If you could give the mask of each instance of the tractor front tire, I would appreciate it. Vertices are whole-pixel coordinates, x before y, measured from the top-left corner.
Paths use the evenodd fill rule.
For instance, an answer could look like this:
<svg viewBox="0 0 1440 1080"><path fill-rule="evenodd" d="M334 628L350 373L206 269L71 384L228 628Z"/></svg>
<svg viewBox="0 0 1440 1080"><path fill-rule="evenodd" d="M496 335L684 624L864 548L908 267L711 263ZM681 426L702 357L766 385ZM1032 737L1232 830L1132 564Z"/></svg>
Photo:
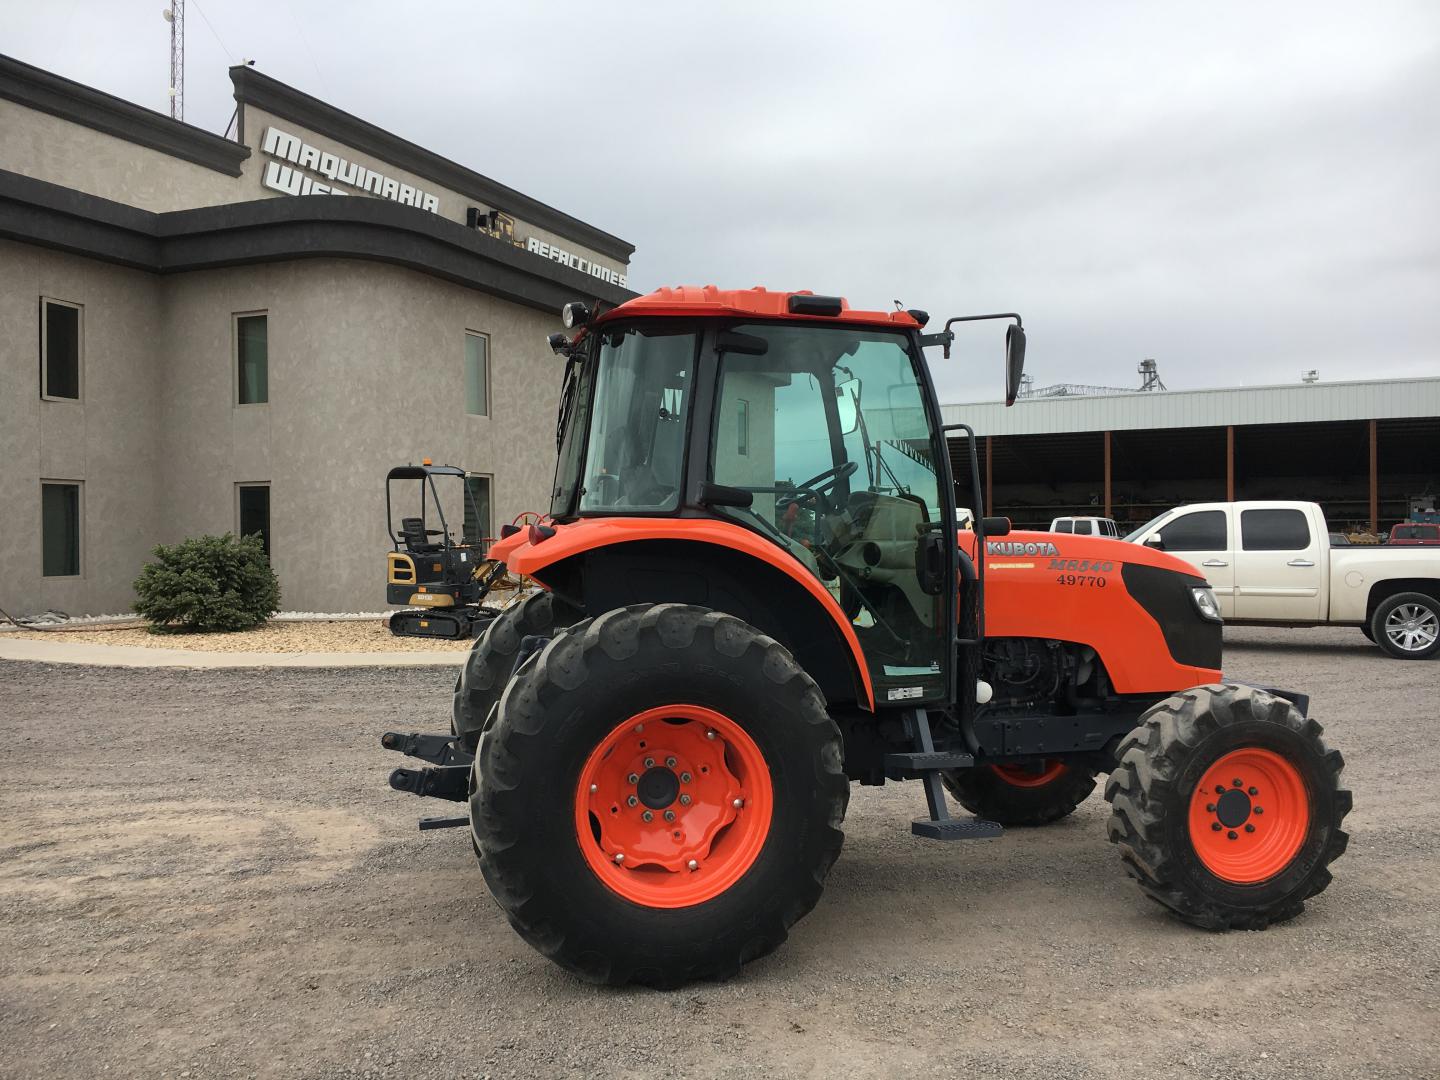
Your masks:
<svg viewBox="0 0 1440 1080"><path fill-rule="evenodd" d="M1037 771L1007 765L949 771L942 777L945 787L961 806L982 819L1010 826L1039 826L1057 821L1069 815L1090 796L1096 786L1094 775L1089 769L1069 762L1049 760Z"/></svg>
<svg viewBox="0 0 1440 1080"><path fill-rule="evenodd" d="M663 604L619 608L561 631L514 679L478 746L470 818L486 882L516 931L542 954L592 982L672 987L694 979L724 978L781 944L793 924L817 904L825 877L840 851L849 787L843 767L841 738L817 686L783 646L734 616L694 606Z"/></svg>
<svg viewBox="0 0 1440 1080"><path fill-rule="evenodd" d="M1344 852L1349 837L1340 827L1353 799L1339 784L1344 759L1321 740L1322 727L1283 699L1252 687L1229 684L1202 686L1174 695L1151 708L1119 748L1119 763L1106 784L1105 797L1113 807L1108 829L1128 872L1146 894L1186 922L1209 929L1260 929L1301 913L1307 900L1331 884L1330 863Z"/></svg>
<svg viewBox="0 0 1440 1080"><path fill-rule="evenodd" d="M452 734L460 736L469 749L474 749L480 733L513 673L516 659L524 638L536 635L549 637L558 629L577 620L582 612L546 591L540 591L505 609L486 626L471 647L453 689Z"/></svg>

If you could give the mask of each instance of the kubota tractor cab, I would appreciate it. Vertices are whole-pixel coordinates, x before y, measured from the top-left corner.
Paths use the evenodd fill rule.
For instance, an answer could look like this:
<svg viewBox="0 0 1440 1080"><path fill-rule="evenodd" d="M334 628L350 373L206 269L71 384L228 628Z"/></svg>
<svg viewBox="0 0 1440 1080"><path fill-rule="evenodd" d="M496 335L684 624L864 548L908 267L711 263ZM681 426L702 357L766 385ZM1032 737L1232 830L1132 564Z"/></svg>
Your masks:
<svg viewBox="0 0 1440 1080"><path fill-rule="evenodd" d="M519 933L555 961L594 980L665 985L728 972L775 947L816 900L839 847L850 782L923 781L928 811L911 830L941 840L995 838L1006 825L1037 825L1068 815L1109 772L1110 836L1145 892L1200 926L1257 928L1292 915L1330 880L1327 865L1345 846L1339 753L1325 749L1303 696L1223 681L1219 614L1207 583L1174 556L1104 538L1011 532L1007 520L984 517L971 431L944 423L923 350L938 346L949 357L956 318L929 335L923 311L854 311L840 297L707 288L663 289L597 315L581 303L566 306L567 335L551 337L564 366L556 478L548 520L502 536L490 554L544 589L503 613L476 641L456 689L452 735L387 733L381 743L438 766L391 773L393 788L469 803L468 817L426 819L421 827L470 825L486 882ZM1007 400L1018 388L1026 341L1017 315L1007 330ZM956 487L946 431L963 431L967 466ZM969 529L958 528L956 505L975 508ZM975 816L952 817L945 791Z"/></svg>
<svg viewBox="0 0 1440 1080"><path fill-rule="evenodd" d="M491 585L503 575L505 566L485 557L488 538L471 534L485 517L479 513L464 469L448 465L435 466L426 458L422 464L393 467L386 476L386 518L393 549L387 555L387 604L410 605L410 609L393 613L388 622L393 635L469 638L487 626L494 613L479 606ZM447 488L453 516L446 518L441 486Z"/></svg>

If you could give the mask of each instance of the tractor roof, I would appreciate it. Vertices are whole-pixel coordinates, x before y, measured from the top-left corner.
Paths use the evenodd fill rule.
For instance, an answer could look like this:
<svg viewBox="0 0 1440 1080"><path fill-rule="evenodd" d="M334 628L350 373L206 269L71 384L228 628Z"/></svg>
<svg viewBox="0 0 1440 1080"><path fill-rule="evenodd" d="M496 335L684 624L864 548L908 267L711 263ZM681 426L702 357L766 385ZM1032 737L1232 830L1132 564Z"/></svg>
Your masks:
<svg viewBox="0 0 1440 1080"><path fill-rule="evenodd" d="M387 481L403 479L423 479L428 476L441 476L450 475L463 477L467 475L466 470L450 465L443 465L437 466L427 463L419 466L412 465L398 466L390 470L387 475Z"/></svg>
<svg viewBox="0 0 1440 1080"><path fill-rule="evenodd" d="M598 317L594 323L601 324L632 316L735 317L810 321L831 319L842 324L858 324L902 328L916 328L922 325L906 311L864 311L851 309L844 298L838 298L840 313L835 315L792 310L792 297L815 297L809 289L796 292L770 291L760 287L743 290L721 290L714 286L679 286L662 288L624 303Z"/></svg>

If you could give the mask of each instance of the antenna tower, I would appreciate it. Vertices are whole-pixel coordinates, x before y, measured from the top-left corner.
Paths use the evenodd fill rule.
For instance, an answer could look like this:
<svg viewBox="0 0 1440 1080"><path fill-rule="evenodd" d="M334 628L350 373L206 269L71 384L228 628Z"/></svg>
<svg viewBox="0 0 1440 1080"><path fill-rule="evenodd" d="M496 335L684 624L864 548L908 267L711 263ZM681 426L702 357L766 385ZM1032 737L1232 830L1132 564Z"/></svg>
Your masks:
<svg viewBox="0 0 1440 1080"><path fill-rule="evenodd" d="M183 121L184 45L184 0L171 0L170 7L164 10L163 16L170 24L171 32L169 96L170 100L170 114L173 119Z"/></svg>

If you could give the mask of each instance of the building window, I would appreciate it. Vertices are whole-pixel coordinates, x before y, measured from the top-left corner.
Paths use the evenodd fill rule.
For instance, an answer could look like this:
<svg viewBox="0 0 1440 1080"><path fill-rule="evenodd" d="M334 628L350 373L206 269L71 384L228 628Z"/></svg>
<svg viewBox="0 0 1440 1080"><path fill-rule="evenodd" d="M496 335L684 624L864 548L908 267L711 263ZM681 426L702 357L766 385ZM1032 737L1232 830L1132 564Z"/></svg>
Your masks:
<svg viewBox="0 0 1440 1080"><path fill-rule="evenodd" d="M242 405L268 403L268 316L265 312L234 316L234 336L238 375L238 403Z"/></svg>
<svg viewBox="0 0 1440 1080"><path fill-rule="evenodd" d="M79 400L81 387L82 323L82 306L75 304L42 297L40 301L40 348L41 394L43 398L59 400Z"/></svg>
<svg viewBox="0 0 1440 1080"><path fill-rule="evenodd" d="M258 534L262 540L265 552L268 558L271 552L270 489L269 484L237 484L237 532L242 537Z"/></svg>
<svg viewBox="0 0 1440 1080"><path fill-rule="evenodd" d="M42 482L42 545L43 575L47 577L71 577L80 575L81 546L80 507L80 484L72 482Z"/></svg>
<svg viewBox="0 0 1440 1080"><path fill-rule="evenodd" d="M737 399L737 453L742 456L748 456L749 420L749 402L744 399Z"/></svg>
<svg viewBox="0 0 1440 1080"><path fill-rule="evenodd" d="M488 416L488 339L485 335L466 331L465 373L466 397L466 411L468 415Z"/></svg>
<svg viewBox="0 0 1440 1080"><path fill-rule="evenodd" d="M491 477L485 475L473 474L466 477L467 496L464 509L464 540L468 543L477 543L484 539L493 538L492 523Z"/></svg>

